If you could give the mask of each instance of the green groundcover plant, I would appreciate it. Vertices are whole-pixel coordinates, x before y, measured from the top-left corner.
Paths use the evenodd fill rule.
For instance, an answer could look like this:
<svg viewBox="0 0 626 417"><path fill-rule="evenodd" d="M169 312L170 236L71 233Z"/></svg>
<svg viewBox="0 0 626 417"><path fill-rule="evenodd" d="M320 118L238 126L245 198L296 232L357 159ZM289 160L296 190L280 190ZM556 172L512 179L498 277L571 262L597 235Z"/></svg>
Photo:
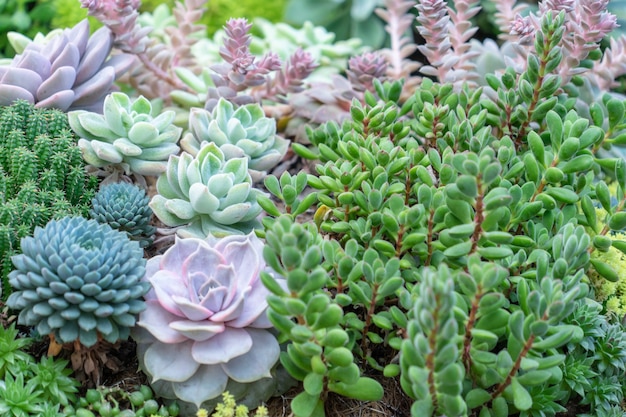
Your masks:
<svg viewBox="0 0 626 417"><path fill-rule="evenodd" d="M271 292L269 317L288 344L280 363L303 384L303 391L290 403L296 416L324 416L324 399L331 392L362 400L379 400L384 392L374 375L399 376L404 392L414 399L412 415L546 416L566 411L569 404L588 405L592 415L623 415L626 334L620 317L602 314L606 309L594 300L594 281L620 281L619 265L604 262L595 253L626 249L624 241L614 235L626 226L623 210L626 170L623 159L596 157L597 150L623 140L624 118L624 102L606 95L603 102L608 110L608 129L599 104L592 104L592 120L582 117L575 109L576 100L559 92L561 77L553 74L564 56L558 46L563 35L564 13L548 12L542 18L526 70L517 75L511 68L500 77L487 75L491 95L483 94L483 88L464 88L456 92L452 85L425 81L406 103L398 103L402 83L376 83L376 95L365 93L365 105L354 100L351 110L352 120L342 124L330 123L308 133L315 148L294 147L301 156L319 159L315 175L268 177L264 183L270 192L284 203L286 215L267 198L257 200L272 217L265 218L266 262L287 280L288 289L278 286L269 274L262 277ZM301 224L295 220L317 201L314 222ZM302 199L297 197L307 184L318 191ZM604 208L604 216L598 218L596 206ZM612 196L606 183L616 183Z"/></svg>
<svg viewBox="0 0 626 417"><path fill-rule="evenodd" d="M182 404L165 407L141 386L137 394L96 388L78 399L62 363L43 358L40 370L28 375L22 339L0 344L0 410L18 416L59 414L57 403L49 410L25 398L57 398L66 415L185 415L236 412L235 402L253 408L300 380L290 407L295 417L325 417L329 400L338 395L362 401L380 401L385 378L395 380L412 403L411 416L481 417L578 415L623 417L626 380L625 278L622 273L626 254L626 161L615 151L626 144L626 100L611 90L626 71L625 38L600 48L601 41L616 28L616 17L607 11L608 1L545 0L527 15L514 1L498 2L494 20L501 29L499 45L473 40L479 1L384 0L384 8L373 10L387 26L389 47L355 56L324 80L306 81L318 66L311 52L298 48L284 59L271 51L253 56L251 26L244 18L226 22L218 63L192 51L205 28L198 23L204 1L179 3L165 25L152 34L149 15L138 21L139 1L81 1L104 26L91 36L85 24L33 41L15 36L21 54L0 69L3 100L26 99L0 111L1 155L2 239L6 294L20 325L34 325L43 338L54 335L51 348L76 349L71 357L106 360L112 345L133 335L144 349L142 363L155 392ZM151 199L136 190L123 192L105 182L136 181ZM286 170L294 160L311 160L309 171ZM413 25L425 41L420 46L412 42ZM266 389L241 388L268 378ZM417 49L427 59L424 64L409 59ZM43 129L62 122L62 135ZM62 210L48 214L48 202L57 202Z"/></svg>

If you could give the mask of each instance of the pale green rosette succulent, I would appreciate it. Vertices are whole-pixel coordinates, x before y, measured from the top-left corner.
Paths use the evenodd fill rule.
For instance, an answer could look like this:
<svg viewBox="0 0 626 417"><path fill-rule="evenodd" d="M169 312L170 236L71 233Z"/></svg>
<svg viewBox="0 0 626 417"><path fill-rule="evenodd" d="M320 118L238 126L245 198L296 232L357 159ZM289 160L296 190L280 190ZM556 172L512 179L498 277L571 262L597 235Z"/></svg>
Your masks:
<svg viewBox="0 0 626 417"><path fill-rule="evenodd" d="M70 126L80 138L78 144L87 163L98 168L106 168L111 171L127 175L136 174L143 176L156 176L165 171L169 156L180 151L177 142L183 130L172 123L176 114L172 111L165 111L155 117L152 116L152 105L143 95L133 101L124 93L115 92L105 97L103 115L85 111L76 111L68 113Z"/></svg>
<svg viewBox="0 0 626 417"><path fill-rule="evenodd" d="M276 135L276 123L274 119L266 117L260 104L254 103L243 105L237 108L229 101L221 98L212 112L199 108L191 109L189 119L189 131L181 141L181 145L184 150L192 154L196 154L204 142L211 142L219 146L227 159L247 157L250 174L255 182L262 180L269 170L275 166L281 161L288 149L289 141Z"/></svg>
<svg viewBox="0 0 626 417"><path fill-rule="evenodd" d="M210 234L218 237L233 234L245 234L260 226L257 217L262 210L257 201L257 196L264 194L253 186L253 182L248 170L248 161L245 157L226 160L223 151L214 143L204 143L195 157L184 151L180 156L172 155L169 160L166 172L159 177L156 185L158 194L153 197L149 205L155 214L165 225L173 227L182 226L176 231L180 237L197 237L204 238Z"/></svg>

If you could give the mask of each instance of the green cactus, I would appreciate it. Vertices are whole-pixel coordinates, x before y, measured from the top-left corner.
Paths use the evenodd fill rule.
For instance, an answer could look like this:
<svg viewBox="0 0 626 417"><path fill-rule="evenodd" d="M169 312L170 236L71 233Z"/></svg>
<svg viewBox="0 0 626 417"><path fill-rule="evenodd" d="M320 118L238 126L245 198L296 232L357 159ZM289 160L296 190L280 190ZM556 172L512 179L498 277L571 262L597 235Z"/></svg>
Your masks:
<svg viewBox="0 0 626 417"><path fill-rule="evenodd" d="M86 216L97 187L97 178L88 176L85 172L80 150L76 145L76 138L72 134L65 114L57 110L39 109L25 101L16 101L14 105L0 108L0 271L5 298L12 292L6 277L12 268L10 257L19 252L19 240L23 237L30 235L36 226L44 226L49 220L71 214Z"/></svg>

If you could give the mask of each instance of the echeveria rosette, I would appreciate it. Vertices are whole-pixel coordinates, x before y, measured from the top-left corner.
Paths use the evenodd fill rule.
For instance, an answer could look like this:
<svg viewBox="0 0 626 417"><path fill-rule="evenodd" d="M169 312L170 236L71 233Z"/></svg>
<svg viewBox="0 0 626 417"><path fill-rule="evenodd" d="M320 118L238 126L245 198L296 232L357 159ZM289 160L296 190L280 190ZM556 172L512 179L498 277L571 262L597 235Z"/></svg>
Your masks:
<svg viewBox="0 0 626 417"><path fill-rule="evenodd" d="M88 214L98 222L108 224L113 228L127 233L130 239L138 241L141 247L148 247L152 242L156 228L150 224L152 211L148 205L149 199L144 190L133 184L124 182L103 185L92 200L92 207Z"/></svg>
<svg viewBox="0 0 626 417"><path fill-rule="evenodd" d="M211 142L218 145L227 159L242 157L248 157L248 168L254 182L260 181L267 173L271 169L280 162L288 150L289 142L276 134L276 121L272 118L265 117L265 113L259 104L253 103L236 107L229 101L221 97L212 112L198 108L191 109L189 117L189 131L181 141L183 149L193 154L197 152L204 142Z"/></svg>
<svg viewBox="0 0 626 417"><path fill-rule="evenodd" d="M152 105L145 97L141 96L132 101L125 93L116 92L107 96L104 101L103 114L82 111L68 112L69 125L80 138L78 144L87 163L97 168L111 167L128 175L132 173L144 176L156 176L165 171L169 156L180 151L177 142L180 137L182 129L174 125L175 111L165 111L153 118L152 113Z"/></svg>
<svg viewBox="0 0 626 417"><path fill-rule="evenodd" d="M115 230L105 224L79 217L66 217L51 221L44 228L36 227L33 237L26 237L21 240L21 253L11 258L16 269L9 274L9 282L13 290L6 303L11 309L19 310L18 323L35 327L40 335L53 334L58 343L69 343L78 340L84 346L93 346L100 336L107 341L113 343L127 338L138 314L146 307L143 298L150 285L142 281L145 271L146 262L138 242L129 240L126 234Z"/></svg>
<svg viewBox="0 0 626 417"><path fill-rule="evenodd" d="M272 326L266 316L268 290L261 284L260 273L267 268L262 255L263 243L251 232L247 235L233 235L222 238L209 237L205 239L192 238L178 239L164 254L150 259L147 264L145 280L151 284L151 289L145 296L147 307L140 315L132 336L137 340L140 362L144 371L152 377L157 394L174 397L197 406L218 397L227 389L238 398L272 389L271 371L277 363L280 351L278 341L270 330Z"/></svg>
<svg viewBox="0 0 626 417"><path fill-rule="evenodd" d="M253 182L248 171L248 158L233 158L226 161L222 150L214 143L204 143L195 157L185 151L179 156L173 155L168 162L167 170L158 178L156 186L157 192L149 204L156 216L167 226L178 227L177 233L182 237L195 237L204 238L211 234L215 236L223 236L231 234L245 234L260 226L257 216L263 211L257 202L257 196L264 193L253 187Z"/></svg>
<svg viewBox="0 0 626 417"><path fill-rule="evenodd" d="M72 28L57 32L46 38L41 37L36 41L30 42L21 38L21 43L27 43L12 60L10 64L0 66L0 105L9 105L17 99L24 99L42 108L55 108L64 112L80 109L101 112L105 96L115 89L115 80L129 69L135 59L133 55L121 53L109 57L113 46L113 35L108 28L102 27L90 35L89 22L85 19Z"/></svg>

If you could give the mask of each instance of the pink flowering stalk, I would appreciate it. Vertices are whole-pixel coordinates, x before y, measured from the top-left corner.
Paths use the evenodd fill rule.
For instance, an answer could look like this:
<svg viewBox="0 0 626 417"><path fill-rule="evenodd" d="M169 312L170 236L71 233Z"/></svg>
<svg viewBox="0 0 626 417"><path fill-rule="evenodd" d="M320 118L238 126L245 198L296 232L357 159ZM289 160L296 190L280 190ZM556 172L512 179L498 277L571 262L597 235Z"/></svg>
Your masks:
<svg viewBox="0 0 626 417"><path fill-rule="evenodd" d="M148 42L147 35L151 32L151 28L142 28L136 24L136 20L139 15L137 11L142 1L138 0L81 0L81 7L88 9L88 15L96 17L97 19L111 30L115 37L115 46L121 50L128 53L139 54L145 52Z"/></svg>
<svg viewBox="0 0 626 417"><path fill-rule="evenodd" d="M516 4L518 0L501 0L493 2L496 10L495 15L495 21L500 31L498 38L504 41L511 41L517 39L515 34L511 34L511 30L515 20L521 19L524 12L528 7L528 4L524 3Z"/></svg>
<svg viewBox="0 0 626 417"><path fill-rule="evenodd" d="M475 71L476 66L472 59L479 53L474 51L470 51L471 46L469 41L479 28L472 23L471 19L481 10L480 1L474 0L454 0L455 10L448 8L451 24L449 33L449 37L454 55L459 59L454 66L454 70L451 78L460 82L468 81L474 84L479 75Z"/></svg>
<svg viewBox="0 0 626 417"><path fill-rule="evenodd" d="M376 13L382 20L386 22L385 29L389 35L390 41L390 47L382 49L379 52L384 56L388 63L386 76L393 80L405 79L405 83L403 86L403 97L405 98L412 94L415 88L421 81L421 77L411 75L415 72L423 65L419 62L409 58L417 48L413 41L411 29L414 23L414 15L408 11L414 7L414 2L406 0L385 0L384 5L386 7L376 9Z"/></svg>
<svg viewBox="0 0 626 417"><path fill-rule="evenodd" d="M582 62L591 57L594 52L599 51L599 44L601 40L617 27L616 16L606 11L609 0L543 0L539 5L539 13L544 14L550 11L565 14L564 34L562 39L561 46L564 50L563 59L557 71L565 85L574 76L586 72L588 68L581 66ZM521 17L518 13L511 23L511 28L508 38L516 47L517 52L524 58L529 53L533 53L534 34L539 28L539 16L532 14L526 17ZM499 4L500 15L505 15L504 6ZM515 4L508 1L509 8Z"/></svg>
<svg viewBox="0 0 626 417"><path fill-rule="evenodd" d="M458 87L465 82L472 82L479 77L475 70L475 65L471 60L478 54L470 48L469 40L477 30L471 22L471 18L477 14L480 9L479 3L474 0L454 0L454 9L447 6L446 0L421 0L416 6L418 13L417 21L421 24L416 28L425 40L425 45L418 46L419 50L425 55L431 65L421 67L421 72L427 75L436 76L441 83L452 82Z"/></svg>
<svg viewBox="0 0 626 417"><path fill-rule="evenodd" d="M430 64L421 68L421 72L427 75L436 76L441 83L447 82L447 75L455 63L454 59L448 59L450 50L452 46L449 36L449 29L450 17L448 14L447 4L445 0L421 0L416 6L418 13L417 20L420 24L417 28L419 32L425 40L425 44L417 47L428 60Z"/></svg>
<svg viewBox="0 0 626 417"><path fill-rule="evenodd" d="M313 71L317 66L311 54L299 48L291 55L289 61L284 66L282 70L276 72L276 75L272 81L268 83L263 95L263 99L269 99L279 102L285 102L284 97L290 93L298 93L304 91L304 81Z"/></svg>
<svg viewBox="0 0 626 417"><path fill-rule="evenodd" d="M251 53L249 49L251 38L249 31L252 25L244 18L231 19L226 23L224 44L220 49L220 54L226 63L216 64L210 67L216 73L211 75L215 87L209 87L208 96L205 108L210 111L214 108L221 96L237 105L250 104L255 101L251 95L239 95L237 94L251 87L258 87L266 82L268 73L281 69L281 62L277 54L271 52L265 55L258 60Z"/></svg>
<svg viewBox="0 0 626 417"><path fill-rule="evenodd" d="M149 27L142 27L137 23L138 9L141 4L140 0L81 0L81 6L87 9L90 16L94 16L102 23L109 28L114 35L114 46L122 51L134 54L140 60L142 65L159 79L176 88L184 90L188 90L186 86L177 79L169 74L164 68L169 68L169 65L160 65L160 60L149 54L150 39L148 35L153 29Z"/></svg>
<svg viewBox="0 0 626 417"><path fill-rule="evenodd" d="M559 74L565 82L575 75L588 70L580 67L580 63L587 58L594 51L598 50L600 41L613 30L617 27L616 16L606 11L609 0L594 0L590 1L572 0L545 0L540 5L540 11L544 13L549 10L562 11L566 13L565 33L563 37L564 59L559 68Z"/></svg>

